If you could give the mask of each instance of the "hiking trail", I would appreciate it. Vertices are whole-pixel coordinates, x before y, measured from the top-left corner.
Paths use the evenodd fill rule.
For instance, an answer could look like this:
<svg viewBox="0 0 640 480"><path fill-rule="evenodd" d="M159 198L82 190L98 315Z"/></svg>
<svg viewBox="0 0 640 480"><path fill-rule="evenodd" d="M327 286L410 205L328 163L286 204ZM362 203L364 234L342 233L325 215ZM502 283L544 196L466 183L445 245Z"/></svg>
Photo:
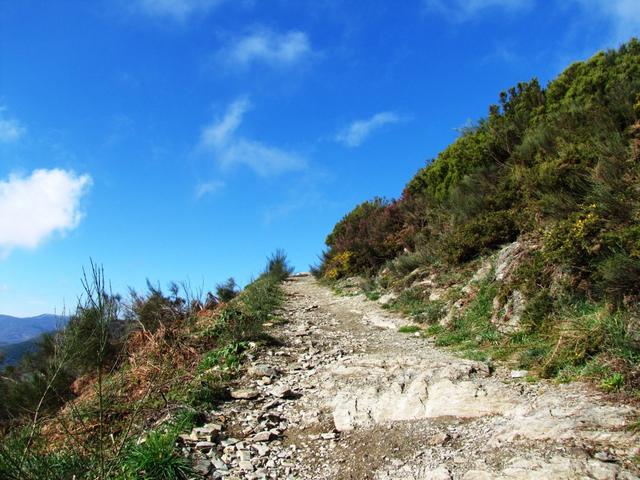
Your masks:
<svg viewBox="0 0 640 480"><path fill-rule="evenodd" d="M231 391L232 399L211 412L210 423L182 437L200 472L213 479L370 479L383 480L580 479L625 480L638 479L640 439L628 426L639 418L636 408L614 403L582 382L561 385L543 380L531 383L499 365L493 371L486 363L464 359L434 345L430 339L397 332L408 320L387 311L363 296L337 296L309 275L301 273L285 281L286 302L279 313L285 322L266 326L266 332L278 342L253 354L247 374L238 379Z"/></svg>

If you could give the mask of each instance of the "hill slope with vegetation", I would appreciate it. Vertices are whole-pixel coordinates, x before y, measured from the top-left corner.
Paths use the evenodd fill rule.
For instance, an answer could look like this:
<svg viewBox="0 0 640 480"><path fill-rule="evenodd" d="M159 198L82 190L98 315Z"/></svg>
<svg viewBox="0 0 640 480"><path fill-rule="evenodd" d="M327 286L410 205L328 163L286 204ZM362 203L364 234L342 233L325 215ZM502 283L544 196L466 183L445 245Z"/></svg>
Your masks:
<svg viewBox="0 0 640 480"><path fill-rule="evenodd" d="M33 352L27 353L19 364L0 370L0 478L10 480L73 479L185 479L193 477L192 463L175 448L178 435L203 421L203 414L228 396L228 385L238 373L241 364L260 344L269 344L270 338L262 332L262 325L273 318L283 299L281 282L293 272L284 253L279 251L269 258L264 272L241 291L232 279L216 286L215 293L193 292L188 286L172 284L167 293L149 283L147 293L132 292L126 297L113 294L107 288L102 269L94 265L84 278L85 294L64 330L42 336Z"/></svg>
<svg viewBox="0 0 640 480"><path fill-rule="evenodd" d="M640 339L638 331L640 278L640 41L633 39L616 50L600 52L585 62L574 63L544 88L535 78L499 94L499 102L489 108L488 116L462 132L460 137L412 177L398 200L376 198L358 205L336 225L325 241L328 247L315 274L344 287L346 278L358 276L370 279L362 286L373 299L390 290L384 302L423 323L425 334L436 335L438 344L455 346L471 357L503 359L544 376L593 377L607 389L636 391L640 388Z"/></svg>

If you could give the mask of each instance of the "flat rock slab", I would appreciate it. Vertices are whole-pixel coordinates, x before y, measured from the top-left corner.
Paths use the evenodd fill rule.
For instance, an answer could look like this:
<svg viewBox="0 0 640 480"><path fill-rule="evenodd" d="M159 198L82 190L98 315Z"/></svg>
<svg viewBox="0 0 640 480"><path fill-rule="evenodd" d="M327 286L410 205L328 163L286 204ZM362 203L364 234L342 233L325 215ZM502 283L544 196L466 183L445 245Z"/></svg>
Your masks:
<svg viewBox="0 0 640 480"><path fill-rule="evenodd" d="M331 369L337 391L332 403L335 428L339 431L347 431L376 424L398 421L409 421L451 416L466 418L500 414L510 411L518 405L518 399L514 393L501 389L501 383L488 381L489 371L486 365L480 362L462 361L443 363L422 361L412 357L396 358L386 355L369 355L338 363Z"/></svg>
<svg viewBox="0 0 640 480"><path fill-rule="evenodd" d="M631 474L622 474L619 466L609 463L605 463L595 460L579 460L559 456L555 456L548 460L540 458L513 458L504 469L498 471L484 470L470 470L463 475L462 480L547 480L551 479L558 480L591 479L606 480L633 480L639 478Z"/></svg>

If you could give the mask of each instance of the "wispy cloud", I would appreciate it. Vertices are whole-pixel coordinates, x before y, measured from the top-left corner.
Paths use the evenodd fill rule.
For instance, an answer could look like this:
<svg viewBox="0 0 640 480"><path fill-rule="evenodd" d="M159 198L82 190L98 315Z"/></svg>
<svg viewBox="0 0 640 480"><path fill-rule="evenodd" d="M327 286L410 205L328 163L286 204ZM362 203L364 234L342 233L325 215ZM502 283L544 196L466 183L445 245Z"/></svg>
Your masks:
<svg viewBox="0 0 640 480"><path fill-rule="evenodd" d="M7 108L4 106L0 105L0 143L10 143L19 140L24 134L26 130L22 123L15 118L11 117L6 114Z"/></svg>
<svg viewBox="0 0 640 480"><path fill-rule="evenodd" d="M425 4L428 10L439 13L453 21L460 22L471 20L491 9L498 9L503 11L512 12L526 11L534 5L535 0L425 0Z"/></svg>
<svg viewBox="0 0 640 480"><path fill-rule="evenodd" d="M360 145L375 131L386 125L400 122L402 119L399 115L393 112L388 111L378 113L367 119L354 121L347 127L338 133L335 140L349 147L356 147Z"/></svg>
<svg viewBox="0 0 640 480"><path fill-rule="evenodd" d="M454 22L464 22L473 20L492 10L515 14L529 11L535 6L547 9L569 8L574 10L577 5L581 12L572 12L574 19L579 22L586 20L600 24L607 23L611 31L607 33L613 42L627 41L631 37L640 35L640 1L636 0L571 0L567 1L517 0L423 0L428 11L437 13Z"/></svg>
<svg viewBox="0 0 640 480"><path fill-rule="evenodd" d="M276 176L286 172L304 169L307 162L299 155L255 140L244 138L236 133L241 124L244 116L251 106L249 100L244 96L231 103L223 117L206 126L202 131L199 145L202 150L212 152L215 156L217 162L223 170L228 170L239 165L244 165L250 168L259 175L265 177Z"/></svg>
<svg viewBox="0 0 640 480"><path fill-rule="evenodd" d="M231 139L240 125L246 112L251 108L250 100L246 97L240 97L229 105L224 116L220 119L205 127L201 136L201 144L205 147L220 147L228 143Z"/></svg>
<svg viewBox="0 0 640 480"><path fill-rule="evenodd" d="M603 20L608 23L611 30L610 34L612 42L620 42L629 40L630 37L640 35L640 2L637 0L573 0L583 7L583 15L594 20Z"/></svg>
<svg viewBox="0 0 640 480"><path fill-rule="evenodd" d="M299 31L291 31L284 33L280 33L265 29L261 29L250 34L232 39L218 51L217 55L222 62L238 68L247 68L254 64L263 64L273 67L291 66L309 57L312 53L312 48L306 33Z"/></svg>
<svg viewBox="0 0 640 480"><path fill-rule="evenodd" d="M212 194L224 188L225 184L223 181L217 180L211 180L213 181L203 182L198 184L195 190L196 198L200 199L201 198L207 195Z"/></svg>
<svg viewBox="0 0 640 480"><path fill-rule="evenodd" d="M33 171L29 176L11 175L7 180L0 180L0 257L7 256L14 248L36 248L55 233L64 233L77 227L83 216L80 203L92 182L91 177L87 175L77 175L73 172L59 169L42 169Z"/></svg>
<svg viewBox="0 0 640 480"><path fill-rule="evenodd" d="M226 0L135 0L135 7L141 12L149 16L170 18L181 22L186 20L193 15L198 13L203 14L210 12Z"/></svg>

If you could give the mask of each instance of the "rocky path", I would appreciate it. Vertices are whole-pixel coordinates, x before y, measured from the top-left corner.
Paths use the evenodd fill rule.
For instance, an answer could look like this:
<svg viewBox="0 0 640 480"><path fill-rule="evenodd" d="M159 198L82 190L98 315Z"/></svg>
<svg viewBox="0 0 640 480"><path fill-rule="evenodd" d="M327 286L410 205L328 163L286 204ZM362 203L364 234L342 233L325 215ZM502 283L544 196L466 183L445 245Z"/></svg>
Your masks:
<svg viewBox="0 0 640 480"><path fill-rule="evenodd" d="M627 426L638 419L638 412L631 407L609 403L603 396L580 384L558 385L545 382L531 383L512 378L509 371L490 371L485 363L461 359L431 345L429 340L397 332L406 320L390 314L362 296L338 297L305 274L286 281L287 301L281 314L287 322L267 329L280 343L254 357L250 370L231 391L233 399L211 414L211 422L184 438L205 478L223 478L424 480L429 479L638 479L640 440Z"/></svg>

